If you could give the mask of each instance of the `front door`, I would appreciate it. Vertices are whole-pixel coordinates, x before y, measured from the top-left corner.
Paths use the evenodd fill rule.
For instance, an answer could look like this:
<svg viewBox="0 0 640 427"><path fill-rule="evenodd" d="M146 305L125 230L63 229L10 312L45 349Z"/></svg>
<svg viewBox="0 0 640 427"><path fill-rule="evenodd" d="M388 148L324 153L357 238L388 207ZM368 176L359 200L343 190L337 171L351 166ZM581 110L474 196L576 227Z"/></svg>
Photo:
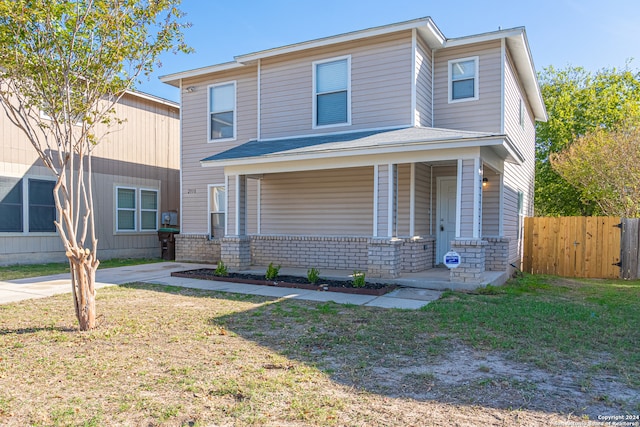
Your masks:
<svg viewBox="0 0 640 427"><path fill-rule="evenodd" d="M456 238L456 207L457 179L454 177L437 177L437 223L436 221L437 230L436 259L435 264L442 264L444 255L450 250L450 242Z"/></svg>

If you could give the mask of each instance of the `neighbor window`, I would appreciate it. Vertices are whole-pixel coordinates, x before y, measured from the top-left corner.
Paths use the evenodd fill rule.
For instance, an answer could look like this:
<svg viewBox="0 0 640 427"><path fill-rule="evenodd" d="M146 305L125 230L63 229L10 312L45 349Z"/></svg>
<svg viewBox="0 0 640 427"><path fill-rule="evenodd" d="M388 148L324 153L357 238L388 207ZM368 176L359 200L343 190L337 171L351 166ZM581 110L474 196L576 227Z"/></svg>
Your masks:
<svg viewBox="0 0 640 427"><path fill-rule="evenodd" d="M0 219L0 232L23 232L23 203L22 180L17 178L0 177Z"/></svg>
<svg viewBox="0 0 640 427"><path fill-rule="evenodd" d="M212 238L217 238L224 237L225 231L226 198L226 191L225 186L221 185L217 186L215 185L209 187L210 222L210 234Z"/></svg>
<svg viewBox="0 0 640 427"><path fill-rule="evenodd" d="M0 177L0 232L37 233L49 233L56 232L55 222L56 218L56 208L53 193L56 181L41 179Z"/></svg>
<svg viewBox="0 0 640 427"><path fill-rule="evenodd" d="M350 120L350 57L343 58L319 62L314 62L314 126L325 126L332 125L349 124Z"/></svg>
<svg viewBox="0 0 640 427"><path fill-rule="evenodd" d="M235 139L236 86L235 82L209 86L209 140L212 141L222 139Z"/></svg>
<svg viewBox="0 0 640 427"><path fill-rule="evenodd" d="M158 218L159 194L158 190L152 189L129 188L125 187L116 187L116 231L134 232L139 231L143 232L154 231L158 230Z"/></svg>
<svg viewBox="0 0 640 427"><path fill-rule="evenodd" d="M449 61L449 102L472 100L478 99L478 57L473 57Z"/></svg>
<svg viewBox="0 0 640 427"><path fill-rule="evenodd" d="M136 190L132 188L116 188L117 195L116 198L116 231L136 231Z"/></svg>
<svg viewBox="0 0 640 427"><path fill-rule="evenodd" d="M158 191L141 189L140 192L140 216L141 220L140 227L141 231L157 231L158 205Z"/></svg>
<svg viewBox="0 0 640 427"><path fill-rule="evenodd" d="M520 125L524 130L525 124L525 107L524 102L521 98L520 102L519 117L519 121Z"/></svg>
<svg viewBox="0 0 640 427"><path fill-rule="evenodd" d="M56 218L56 209L53 194L53 190L55 185L55 181L45 180L30 179L28 192L29 206L29 232L55 232L56 230L54 222Z"/></svg>

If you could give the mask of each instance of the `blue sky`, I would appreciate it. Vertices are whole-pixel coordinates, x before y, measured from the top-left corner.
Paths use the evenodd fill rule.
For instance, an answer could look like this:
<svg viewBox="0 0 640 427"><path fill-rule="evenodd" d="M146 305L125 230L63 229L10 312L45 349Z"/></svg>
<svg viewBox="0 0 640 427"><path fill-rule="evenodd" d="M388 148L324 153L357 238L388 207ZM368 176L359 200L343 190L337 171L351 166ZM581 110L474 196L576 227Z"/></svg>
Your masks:
<svg viewBox="0 0 640 427"><path fill-rule="evenodd" d="M459 0L455 1L403 0L324 0L317 2L282 0L184 0L181 9L187 13L185 20L193 25L185 31L186 41L196 52L188 55L165 54L161 59L162 66L137 88L151 94L176 101L179 97L178 90L159 81L158 76L230 61L234 56L362 29L430 16L446 37L452 38L520 26L525 26L537 71L550 65L561 68L571 65L582 66L590 70L614 67L623 68L627 59L633 58L631 68L640 69L640 0L539 0L535 2L518 0Z"/></svg>

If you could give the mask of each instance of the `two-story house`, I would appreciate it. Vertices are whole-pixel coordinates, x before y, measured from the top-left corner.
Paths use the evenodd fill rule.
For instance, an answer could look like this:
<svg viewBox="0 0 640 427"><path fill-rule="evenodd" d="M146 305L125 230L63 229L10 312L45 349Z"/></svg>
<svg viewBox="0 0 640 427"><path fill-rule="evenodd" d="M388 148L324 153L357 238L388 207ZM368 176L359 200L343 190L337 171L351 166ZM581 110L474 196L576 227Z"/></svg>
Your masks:
<svg viewBox="0 0 640 427"><path fill-rule="evenodd" d="M214 262L220 259L234 269L271 263L287 266L362 270L372 277L399 277L402 273L426 270L443 263L443 256L452 249L460 255L460 266L451 272L451 281L481 283L487 270L508 273L512 263L519 263L523 217L533 214L535 120L547 120L524 28L515 28L448 40L428 17L267 50L235 57L236 61L164 76L161 81L181 88L181 231L176 248L178 259Z"/></svg>
<svg viewBox="0 0 640 427"><path fill-rule="evenodd" d="M99 258L130 257L157 257L162 255L157 231L162 225L161 212L179 211L179 104L140 92L127 92L115 106L117 117L125 121L122 125L108 129L110 133L95 147L92 156L94 210ZM4 111L0 111L0 140L3 148L0 154L0 265L24 263L61 262L67 260L63 246L53 222L57 215L53 195L55 177L39 158L33 146L20 129L9 121ZM98 124L97 134L102 135L107 129Z"/></svg>

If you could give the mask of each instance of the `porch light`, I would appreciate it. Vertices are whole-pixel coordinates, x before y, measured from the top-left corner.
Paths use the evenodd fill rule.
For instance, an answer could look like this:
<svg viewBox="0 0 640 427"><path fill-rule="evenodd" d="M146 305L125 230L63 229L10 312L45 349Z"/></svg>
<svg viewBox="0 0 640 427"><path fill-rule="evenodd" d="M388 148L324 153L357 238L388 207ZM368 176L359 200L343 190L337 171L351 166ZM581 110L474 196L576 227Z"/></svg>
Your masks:
<svg viewBox="0 0 640 427"><path fill-rule="evenodd" d="M483 177L482 182L482 186L485 187L488 185L488 181L489 181L487 177Z"/></svg>

